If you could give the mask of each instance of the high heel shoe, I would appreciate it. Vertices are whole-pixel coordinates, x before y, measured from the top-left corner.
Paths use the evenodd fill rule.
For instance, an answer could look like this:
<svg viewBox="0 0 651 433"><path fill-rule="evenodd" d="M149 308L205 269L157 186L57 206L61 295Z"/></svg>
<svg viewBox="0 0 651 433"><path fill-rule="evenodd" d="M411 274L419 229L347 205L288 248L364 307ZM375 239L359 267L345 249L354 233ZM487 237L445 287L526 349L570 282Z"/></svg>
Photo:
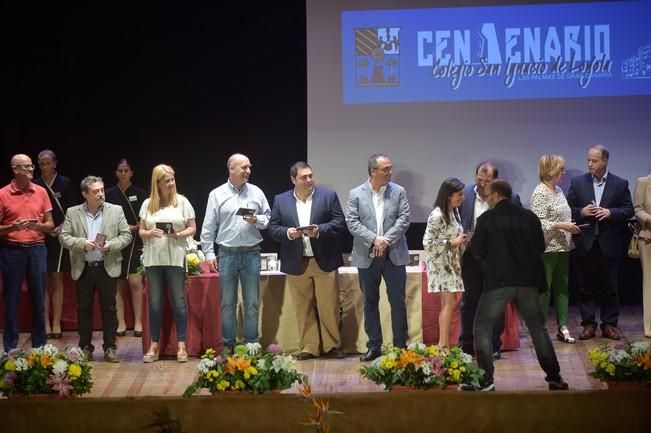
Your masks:
<svg viewBox="0 0 651 433"><path fill-rule="evenodd" d="M150 348L148 352L147 353L143 355L143 362L146 363L152 363L159 360L159 352L158 348L154 349Z"/></svg>
<svg viewBox="0 0 651 433"><path fill-rule="evenodd" d="M571 344L575 343L575 338L571 337L571 336L567 327L566 326L562 326L558 329L557 336L557 337L559 341Z"/></svg>

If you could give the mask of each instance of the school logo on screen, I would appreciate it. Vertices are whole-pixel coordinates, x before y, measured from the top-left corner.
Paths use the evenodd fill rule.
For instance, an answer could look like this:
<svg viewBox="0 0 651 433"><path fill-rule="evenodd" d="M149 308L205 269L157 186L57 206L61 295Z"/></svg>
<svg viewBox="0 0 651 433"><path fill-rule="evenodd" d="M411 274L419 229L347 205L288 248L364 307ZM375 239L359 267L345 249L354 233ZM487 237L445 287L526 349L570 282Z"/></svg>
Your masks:
<svg viewBox="0 0 651 433"><path fill-rule="evenodd" d="M640 47L638 50L638 55L628 58L623 61L621 69L622 71L622 79L651 78L651 44Z"/></svg>
<svg viewBox="0 0 651 433"><path fill-rule="evenodd" d="M400 28L388 27L380 28L355 28L355 37L356 83L358 87L373 86L398 86L400 82L400 41L399 36Z"/></svg>

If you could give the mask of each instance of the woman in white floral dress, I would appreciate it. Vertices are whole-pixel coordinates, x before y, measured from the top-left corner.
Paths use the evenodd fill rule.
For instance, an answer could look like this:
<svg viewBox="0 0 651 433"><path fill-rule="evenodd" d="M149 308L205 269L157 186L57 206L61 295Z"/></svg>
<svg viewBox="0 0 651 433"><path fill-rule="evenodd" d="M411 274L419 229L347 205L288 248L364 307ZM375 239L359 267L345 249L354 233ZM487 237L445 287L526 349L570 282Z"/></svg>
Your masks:
<svg viewBox="0 0 651 433"><path fill-rule="evenodd" d="M440 293L441 307L438 320L439 324L439 347L446 349L449 345L449 339L452 317L452 313L460 301L464 288L461 276L461 268L460 264L464 246L467 242L467 236L463 233L458 210L464 199L464 184L456 178L447 178L441 185L432 211L429 217L423 240L428 280L428 293Z"/></svg>
<svg viewBox="0 0 651 433"><path fill-rule="evenodd" d="M546 290L541 294L541 304L543 309L544 317L547 318L550 298L553 294L558 329L557 336L558 340L567 343L574 343L575 339L570 335L567 325L568 316L569 290L568 276L569 272L569 253L574 247L572 240L572 234L580 234L580 229L575 223L571 222L571 210L563 192L558 186L565 171L565 159L558 155L542 155L539 161L539 177L541 182L537 185L532 194L531 201L531 209L540 219L546 243L546 249L543 257L544 261L547 284Z"/></svg>

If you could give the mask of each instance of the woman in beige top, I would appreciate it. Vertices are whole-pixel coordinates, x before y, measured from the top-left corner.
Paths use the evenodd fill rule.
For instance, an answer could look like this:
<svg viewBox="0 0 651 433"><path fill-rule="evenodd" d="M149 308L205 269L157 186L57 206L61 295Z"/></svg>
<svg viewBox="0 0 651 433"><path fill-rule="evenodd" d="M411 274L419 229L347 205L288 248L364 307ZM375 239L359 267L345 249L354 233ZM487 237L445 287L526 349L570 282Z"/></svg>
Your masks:
<svg viewBox="0 0 651 433"><path fill-rule="evenodd" d="M569 297L569 253L574 247L571 236L580 233L578 226L571 221L571 210L559 184L565 171L565 159L558 155L542 155L539 161L539 176L541 183L536 186L531 197L531 209L540 219L546 243L546 249L543 257L547 284L546 290L540 295L545 319L547 315L550 297L553 293L558 330L556 338L566 343L574 343L575 339L570 334L567 326Z"/></svg>
<svg viewBox="0 0 651 433"><path fill-rule="evenodd" d="M640 258L642 266L643 278L643 316L644 334L646 338L651 338L651 173L649 175L638 179L635 188L634 200L635 208L635 215L639 222L641 227L639 242Z"/></svg>

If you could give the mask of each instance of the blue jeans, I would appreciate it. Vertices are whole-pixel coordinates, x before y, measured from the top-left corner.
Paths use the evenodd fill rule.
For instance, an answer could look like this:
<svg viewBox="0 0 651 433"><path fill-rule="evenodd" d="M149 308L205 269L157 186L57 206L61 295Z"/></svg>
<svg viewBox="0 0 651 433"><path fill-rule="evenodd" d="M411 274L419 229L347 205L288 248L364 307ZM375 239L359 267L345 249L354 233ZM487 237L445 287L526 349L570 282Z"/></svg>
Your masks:
<svg viewBox="0 0 651 433"><path fill-rule="evenodd" d="M383 340L380 321L379 306L380 293L379 288L382 277L386 280L387 295L391 309L391 320L393 336L393 346L404 348L408 337L408 330L406 314L406 269L404 265L394 265L389 259L375 258L368 269L358 268L360 286L364 296L364 326L368 338L367 349L380 352Z"/></svg>
<svg viewBox="0 0 651 433"><path fill-rule="evenodd" d="M259 248L247 249L228 248L219 246L219 266L221 293L222 334L225 345L235 345L237 338L237 319L236 312L238 297L238 280L242 288L244 310L243 327L244 338L246 343L257 342L259 338L258 326L259 314L259 288L261 261Z"/></svg>
<svg viewBox="0 0 651 433"><path fill-rule="evenodd" d="M492 337L495 322L504 314L505 307L511 298L515 298L516 305L530 333L539 364L547 375L546 380L560 380L560 369L554 349L545 325L546 321L543 315L538 287L504 287L495 289L482 291L474 323L475 349L478 366L486 372L482 385L487 385L493 382L494 375Z"/></svg>
<svg viewBox="0 0 651 433"><path fill-rule="evenodd" d="M32 347L38 347L46 344L45 320L44 315L44 296L47 278L46 249L44 245L25 247L0 244L0 272L2 272L4 313L3 334L4 351L8 352L17 347L19 335L18 331L17 316L20 291L24 278L27 277L29 298L32 308L32 316L31 331Z"/></svg>
<svg viewBox="0 0 651 433"><path fill-rule="evenodd" d="M187 325L187 309L184 290L185 278L185 272L184 268L175 266L151 266L145 268L145 273L147 280L147 286L149 310L149 318L152 342L159 342L164 301L165 283L168 287L172 303L174 320L176 325L178 342L185 342Z"/></svg>

